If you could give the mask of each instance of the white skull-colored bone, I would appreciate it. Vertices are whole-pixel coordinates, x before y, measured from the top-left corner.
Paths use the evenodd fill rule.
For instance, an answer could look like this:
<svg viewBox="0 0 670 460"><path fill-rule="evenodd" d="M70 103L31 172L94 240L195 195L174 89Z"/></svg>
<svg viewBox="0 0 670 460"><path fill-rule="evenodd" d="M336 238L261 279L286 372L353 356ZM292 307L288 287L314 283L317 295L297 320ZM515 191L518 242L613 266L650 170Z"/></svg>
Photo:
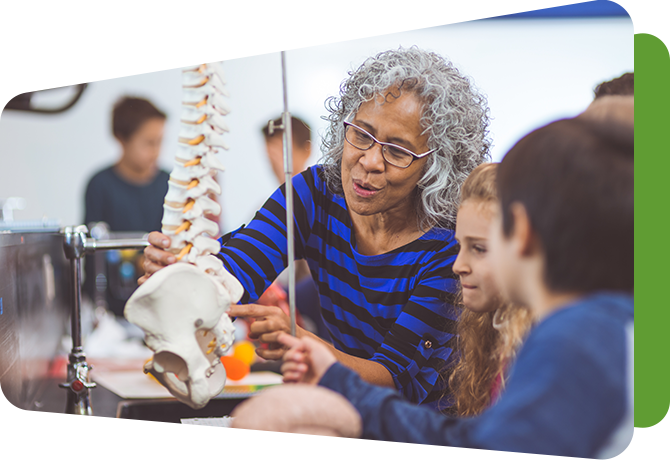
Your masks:
<svg viewBox="0 0 670 460"><path fill-rule="evenodd" d="M176 158L185 162L192 160L198 157L201 157L207 153L216 150L206 145L201 143L194 146L190 146L185 144L177 143L177 149Z"/></svg>
<svg viewBox="0 0 670 460"><path fill-rule="evenodd" d="M196 106L206 99L206 104L208 105L222 115L230 114L230 108L226 102L223 94L214 90L215 89L204 87L206 88L184 88L183 93L182 104L188 106Z"/></svg>
<svg viewBox="0 0 670 460"><path fill-rule="evenodd" d="M206 236L201 235L187 239L181 232L180 235L170 236L172 244L168 251L174 254L179 254L188 244L192 245L187 255L180 260L182 262L186 262L196 264L198 257L211 254L217 254L221 247L217 240ZM214 249L218 247L218 250Z"/></svg>
<svg viewBox="0 0 670 460"><path fill-rule="evenodd" d="M220 75L208 67L204 73L188 71L184 71L182 75L182 85L186 88L193 88L202 87L206 85L210 85L226 95L225 83Z"/></svg>
<svg viewBox="0 0 670 460"><path fill-rule="evenodd" d="M220 66L223 61L219 61L216 57L212 56L207 56L204 52L198 56L186 56L181 58L181 68L183 72L192 72L199 71L204 68L209 67L217 69L221 68Z"/></svg>
<svg viewBox="0 0 670 460"><path fill-rule="evenodd" d="M211 107L206 104L198 108L190 106L183 106L181 116L181 123L189 125L196 125L206 123L215 126L221 132L228 132L229 129L223 118L224 117Z"/></svg>
<svg viewBox="0 0 670 460"><path fill-rule="evenodd" d="M189 123L182 120L179 133L179 137L192 139L202 134L206 135L211 132L222 134L229 131L229 129L225 123L221 120L222 116L211 116L210 118L200 123Z"/></svg>
<svg viewBox="0 0 670 460"><path fill-rule="evenodd" d="M182 203L180 206L173 206L169 203L164 203L164 212L162 221L163 225L181 225L182 222L186 220L190 221L196 218L201 217L206 214L210 214L216 216L220 215L221 207L216 201L212 200L206 196L203 196L196 199L192 208L186 212Z"/></svg>
<svg viewBox="0 0 670 460"><path fill-rule="evenodd" d="M201 217L190 220L190 228L177 233L175 228L164 226L162 230L164 234L170 237L171 241L170 249L179 251L186 245L183 243L193 242L196 237L205 234L215 237L218 231L218 226L216 223L205 217Z"/></svg>
<svg viewBox="0 0 670 460"><path fill-rule="evenodd" d="M229 96L228 91L223 86L223 78L219 78L219 83L215 88L211 80L206 81L197 79L193 84L187 84L183 85L182 98L182 103L187 105L198 104L207 96L217 94L222 94L227 97ZM224 99L213 99L212 104L215 108L219 106L223 107L219 111L224 115L230 111ZM182 72L182 85L184 82L184 75ZM193 74L195 72L185 72ZM223 112L220 111L223 110L228 110ZM189 78L193 77L191 74Z"/></svg>
<svg viewBox="0 0 670 460"><path fill-rule="evenodd" d="M220 194L221 189L218 183L210 176L205 176L199 179L199 183L195 186L189 189L188 186L177 183L171 180L168 181L168 191L164 200L171 202L182 203L189 199L196 199L211 193Z"/></svg>
<svg viewBox="0 0 670 460"><path fill-rule="evenodd" d="M202 253L195 262L196 266L210 275L226 288L233 299L240 299L244 293L243 288L239 281L230 274L223 266L222 261L213 255L206 255ZM215 252L211 252L208 254L217 254L220 250L220 244ZM218 246L218 241L214 240L214 241ZM197 239L195 246L198 246Z"/></svg>
<svg viewBox="0 0 670 460"><path fill-rule="evenodd" d="M227 312L231 304L238 302L244 289L235 278L225 271L217 273L218 278L226 281L221 282L192 264L178 263L159 270L135 291L126 304L124 315L131 322L144 330L146 344L154 353L153 359L145 365L145 372L153 374L178 400L196 409L204 407L210 399L222 391L226 378L225 370L219 359L232 344L234 328ZM207 346L213 341L212 347Z"/></svg>
<svg viewBox="0 0 670 460"><path fill-rule="evenodd" d="M144 330L146 343L155 353L153 359L145 365L145 372L151 373L179 400L195 408L203 407L209 399L222 391L226 378L225 371L219 359L232 344L234 327L227 313L230 303L239 301L244 291L240 283L226 271L221 260L214 256L222 249L215 237L219 227L204 214L219 215L222 209L217 202L209 198L209 194L220 194L221 188L213 177L225 168L214 155L219 150L228 148L222 137L228 130L222 116L228 113L229 109L223 97L227 92L218 66L209 64L187 69L182 74L182 109L177 157L171 174L165 199L162 231L171 239L170 251L178 255L180 263L164 268L151 276L129 299L125 311L126 318Z"/></svg>
<svg viewBox="0 0 670 460"><path fill-rule="evenodd" d="M201 164L204 166L217 171L225 171L225 168L216 156L215 152L211 149L205 146L207 148L200 149L186 148L177 150L176 158L178 162L184 164L197 158L199 158Z"/></svg>
<svg viewBox="0 0 670 460"><path fill-rule="evenodd" d="M196 74L186 77L196 80L198 76L213 76L214 74L218 75L222 83L226 83L223 77L223 70L221 67L221 62L215 59L204 60L202 56L198 57L187 57L181 59L181 66L182 74ZM192 83L188 83L183 86L199 86ZM182 79L182 83L186 83L187 80Z"/></svg>
<svg viewBox="0 0 670 460"><path fill-rule="evenodd" d="M201 179L201 178L212 174L212 168L209 167L201 163L196 165L193 165L186 167L182 164L178 162L175 162L173 169L170 175L171 178L180 181L189 183L192 179Z"/></svg>
<svg viewBox="0 0 670 460"><path fill-rule="evenodd" d="M185 261L194 264L216 278L221 282L225 282L217 277L221 270L225 271L220 260L212 255L217 254L221 251L221 246L218 240L206 237L207 236L196 236L192 242L193 246L187 256ZM211 256L218 265L217 267L211 267L211 264L202 264Z"/></svg>

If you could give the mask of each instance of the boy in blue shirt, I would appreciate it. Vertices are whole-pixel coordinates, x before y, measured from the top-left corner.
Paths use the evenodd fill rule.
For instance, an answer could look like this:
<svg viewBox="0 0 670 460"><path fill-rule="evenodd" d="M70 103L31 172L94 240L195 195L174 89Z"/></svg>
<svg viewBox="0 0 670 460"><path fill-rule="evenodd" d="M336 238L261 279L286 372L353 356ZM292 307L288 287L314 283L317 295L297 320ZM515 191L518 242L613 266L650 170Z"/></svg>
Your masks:
<svg viewBox="0 0 670 460"><path fill-rule="evenodd" d="M370 385L336 361L327 349L308 339L299 340L284 334L281 341L292 349L285 354L284 380L288 382L315 383L344 395L361 416L363 438L554 455L609 458L622 452L632 439L633 271L633 127L598 123L581 118L556 121L527 135L512 148L501 163L497 177L500 208L489 240L497 281L509 301L529 306L538 321L512 366L506 390L497 403L478 416L465 419L453 418L406 402L395 391Z"/></svg>
<svg viewBox="0 0 670 460"><path fill-rule="evenodd" d="M111 232L147 232L160 230L163 211L163 201L168 189L169 174L159 168L158 163L166 119L166 115L146 99L126 96L117 101L112 111L112 132L121 147L121 154L117 162L99 171L91 177L87 185L85 195L85 214L84 223L105 222ZM86 271L85 292L97 303L103 300L109 310L122 319L123 310L127 300L137 287L136 280L142 274L140 254L120 256L118 251L86 257ZM104 292L99 291L99 282L104 282ZM99 273L107 276L98 277Z"/></svg>

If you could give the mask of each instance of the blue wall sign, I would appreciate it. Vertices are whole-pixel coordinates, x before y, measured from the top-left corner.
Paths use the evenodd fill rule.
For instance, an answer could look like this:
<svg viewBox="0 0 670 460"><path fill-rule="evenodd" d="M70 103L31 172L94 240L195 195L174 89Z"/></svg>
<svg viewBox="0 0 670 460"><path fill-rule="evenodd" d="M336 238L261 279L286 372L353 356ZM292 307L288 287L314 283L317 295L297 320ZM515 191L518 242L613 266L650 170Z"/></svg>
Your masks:
<svg viewBox="0 0 670 460"><path fill-rule="evenodd" d="M286 21L325 21L350 19L428 19L535 18L615 16L635 16L635 0L286 0ZM171 0L91 0L95 24L172 24ZM276 0L221 0L208 4L223 13L223 22L273 22L277 20Z"/></svg>

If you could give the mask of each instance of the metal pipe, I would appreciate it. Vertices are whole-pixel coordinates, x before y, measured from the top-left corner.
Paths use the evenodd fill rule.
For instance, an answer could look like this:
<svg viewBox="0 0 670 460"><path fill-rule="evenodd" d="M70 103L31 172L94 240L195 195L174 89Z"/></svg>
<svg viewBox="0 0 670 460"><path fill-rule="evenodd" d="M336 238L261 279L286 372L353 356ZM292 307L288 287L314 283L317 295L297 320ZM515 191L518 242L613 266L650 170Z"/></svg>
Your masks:
<svg viewBox="0 0 670 460"><path fill-rule="evenodd" d="M92 367L88 365L82 345L81 328L81 259L87 254L91 254L98 250L127 249L140 249L149 245L148 240L141 239L98 240L86 237L88 230L86 226L63 228L64 240L63 246L66 256L71 262L72 311L71 316L72 350L69 356L69 361L67 371L67 382L58 385L68 390L65 413L84 415L93 415L90 399L90 390L97 385L89 380L88 374Z"/></svg>
<svg viewBox="0 0 670 460"><path fill-rule="evenodd" d="M71 326L72 338L73 346L72 353L77 353L82 351L81 322L81 315L80 311L81 303L81 259L79 257L71 259L72 280L71 284L72 288L72 301Z"/></svg>
<svg viewBox="0 0 670 460"><path fill-rule="evenodd" d="M291 335L296 336L295 286L295 268L294 263L295 255L294 218L293 203L294 205L292 179L293 175L292 156L292 127L291 118L288 107L288 102L285 53L283 50L281 56L284 112L282 114L283 136L283 149L285 180L286 212L288 274L289 278L288 293Z"/></svg>
<svg viewBox="0 0 670 460"><path fill-rule="evenodd" d="M87 238L85 244L85 252L90 253L94 252L97 250L110 250L133 249L141 249L149 246L150 245L148 241L144 239L121 239L99 240L91 238Z"/></svg>
<svg viewBox="0 0 670 460"><path fill-rule="evenodd" d="M69 357L69 361L67 369L67 382L58 385L67 390L67 395L65 413L85 415L93 415L90 399L90 390L97 385L89 380L88 373L91 368L87 363L82 347L81 326L81 314L80 310L81 300L81 258L85 255L86 237L87 230L86 226L63 228L64 239L63 246L66 257L71 261L72 310L71 315L71 328L73 347Z"/></svg>

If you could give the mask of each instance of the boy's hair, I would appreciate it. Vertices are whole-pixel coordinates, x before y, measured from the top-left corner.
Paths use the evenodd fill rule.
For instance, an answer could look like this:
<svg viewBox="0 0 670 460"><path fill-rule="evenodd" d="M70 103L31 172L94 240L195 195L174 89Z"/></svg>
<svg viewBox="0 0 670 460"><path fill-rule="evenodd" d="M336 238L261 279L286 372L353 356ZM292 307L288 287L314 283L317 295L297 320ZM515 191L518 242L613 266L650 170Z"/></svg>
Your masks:
<svg viewBox="0 0 670 460"><path fill-rule="evenodd" d="M443 375L448 381L452 400L454 404L447 412L452 415L463 416L475 416L491 405L491 387L499 374L503 376L502 381L504 386L506 369L524 339L532 323L532 318L527 308L507 303L501 299L497 309L489 312L473 312L462 305L462 293L458 294L461 310L457 327L459 360L452 370L448 370ZM461 191L461 205L467 200L477 200L483 204L497 202L496 175L498 163L485 163L476 167L464 182ZM504 319L503 323L496 328L493 323L498 310L498 316Z"/></svg>
<svg viewBox="0 0 670 460"><path fill-rule="evenodd" d="M607 95L634 96L634 73L630 72L629 73L625 73L619 77L611 80L600 83L594 90L594 100Z"/></svg>
<svg viewBox="0 0 670 460"><path fill-rule="evenodd" d="M509 237L514 224L510 209L513 202L521 203L528 213L531 225L538 237L545 257L545 281L547 288L556 292L574 292L585 293L600 290L633 291L633 126L614 123L603 123L579 118L559 120L532 132L519 141L503 159L498 171L497 183L502 209L503 233Z"/></svg>
<svg viewBox="0 0 670 460"><path fill-rule="evenodd" d="M149 101L145 99L125 96L118 100L114 106L112 114L112 130L114 137L120 140L128 140L140 127L146 121L153 118L166 119L166 115L158 109Z"/></svg>
<svg viewBox="0 0 670 460"><path fill-rule="evenodd" d="M485 163L476 167L470 174L464 182L461 191L461 204L468 199L476 199L484 201L496 201L498 198L495 179L498 163Z"/></svg>
<svg viewBox="0 0 670 460"><path fill-rule="evenodd" d="M608 122L625 123L630 125L634 125L634 96L627 96L613 95L596 99L589 105L585 111L578 115L578 118L587 118L599 122Z"/></svg>
<svg viewBox="0 0 670 460"><path fill-rule="evenodd" d="M292 138L293 144L304 148L307 143L311 141L311 130L308 124L299 118L292 116L291 118ZM261 129L266 142L270 139L276 136L283 136L283 129L275 129L271 136L269 133L267 124ZM280 117L272 121L276 125L281 125L282 121L282 117Z"/></svg>

